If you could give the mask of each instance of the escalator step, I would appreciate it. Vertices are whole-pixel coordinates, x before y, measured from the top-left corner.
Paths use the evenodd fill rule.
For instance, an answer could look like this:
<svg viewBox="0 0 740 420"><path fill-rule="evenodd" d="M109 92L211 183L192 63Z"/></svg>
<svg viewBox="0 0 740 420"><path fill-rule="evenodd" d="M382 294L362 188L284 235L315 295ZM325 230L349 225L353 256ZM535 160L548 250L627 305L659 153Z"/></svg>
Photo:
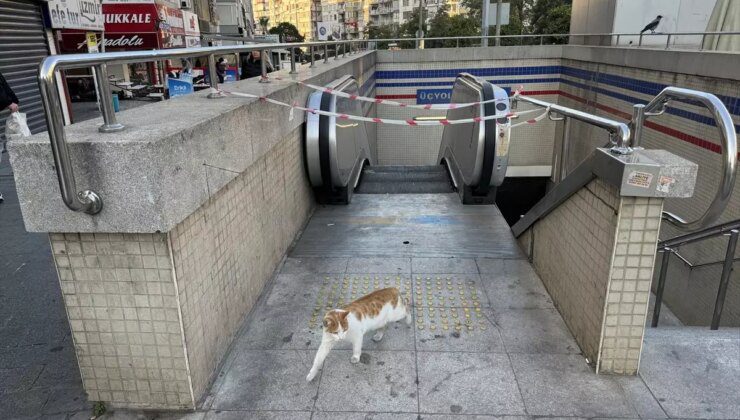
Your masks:
<svg viewBox="0 0 740 420"><path fill-rule="evenodd" d="M361 181L354 193L365 194L394 194L423 193L447 193L454 192L446 169L440 165L432 166L384 166L366 167L363 171Z"/></svg>

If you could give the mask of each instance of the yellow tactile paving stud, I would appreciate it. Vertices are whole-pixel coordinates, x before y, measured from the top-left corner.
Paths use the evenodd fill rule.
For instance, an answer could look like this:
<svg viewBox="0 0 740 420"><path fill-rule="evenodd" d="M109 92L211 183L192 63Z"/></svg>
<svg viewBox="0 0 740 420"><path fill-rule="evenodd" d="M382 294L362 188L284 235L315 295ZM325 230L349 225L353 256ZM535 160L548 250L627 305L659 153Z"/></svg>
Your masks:
<svg viewBox="0 0 740 420"><path fill-rule="evenodd" d="M472 308L484 306L481 300L484 293L480 288L479 282L475 279L463 275L435 276L422 276L418 275L414 277L415 283L415 299L414 303L416 307L465 307Z"/></svg>
<svg viewBox="0 0 740 420"><path fill-rule="evenodd" d="M373 274L346 274L340 275L324 276L320 278L321 284L313 302L313 308L308 318L308 326L310 330L320 330L322 318L326 312L332 309L339 308L373 291L388 287L397 287L409 302L414 302L414 297L412 293L412 281L408 276Z"/></svg>

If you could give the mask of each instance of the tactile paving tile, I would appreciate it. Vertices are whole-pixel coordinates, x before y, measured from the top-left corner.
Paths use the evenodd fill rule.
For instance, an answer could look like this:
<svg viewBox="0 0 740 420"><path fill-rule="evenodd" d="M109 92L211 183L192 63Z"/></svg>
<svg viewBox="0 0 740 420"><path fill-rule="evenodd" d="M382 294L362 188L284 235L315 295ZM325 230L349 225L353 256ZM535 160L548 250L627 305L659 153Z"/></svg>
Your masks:
<svg viewBox="0 0 740 420"><path fill-rule="evenodd" d="M480 307L469 308L445 307L421 307L414 310L414 319L417 330L422 331L427 330L431 332L439 331L440 333L448 332L452 333L473 332L477 330L484 331L491 327L490 324L482 313Z"/></svg>
<svg viewBox="0 0 740 420"><path fill-rule="evenodd" d="M397 287L408 301L413 305L412 282L408 276L386 274L344 274L346 275L324 276L317 294L312 302L313 306L308 325L311 330L321 329L321 319L326 312L332 309L339 308L376 290L391 287Z"/></svg>
<svg viewBox="0 0 740 420"><path fill-rule="evenodd" d="M463 308L490 307L488 300L481 286L479 277L476 275L418 275L414 277L414 304L416 308L423 307L436 307L451 308L456 307Z"/></svg>

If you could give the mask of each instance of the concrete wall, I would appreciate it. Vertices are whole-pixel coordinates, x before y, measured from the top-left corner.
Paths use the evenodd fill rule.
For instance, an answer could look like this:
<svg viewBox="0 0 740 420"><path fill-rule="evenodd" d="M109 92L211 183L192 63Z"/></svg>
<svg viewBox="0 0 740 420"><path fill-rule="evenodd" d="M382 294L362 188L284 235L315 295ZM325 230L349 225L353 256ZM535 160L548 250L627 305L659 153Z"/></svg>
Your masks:
<svg viewBox="0 0 740 420"><path fill-rule="evenodd" d="M731 111L736 125L740 123L740 87L736 74L729 70L740 65L740 56L733 54L602 48L566 46L563 51L560 104L621 121L629 121L632 105L649 101L665 86L679 86L709 92L719 96ZM643 137L644 148L664 149L699 164L699 172L694 197L687 199L667 199L664 208L693 221L702 214L713 197L719 181L721 162L719 132L713 125L710 114L702 108L691 104L673 102L665 115L651 118ZM719 268L715 266L691 270L686 267L672 266L667 278L665 302L684 323L691 325L707 325L713 309L719 278ZM604 131L573 121L570 135L572 154L568 162L570 168L574 167L596 147L604 145L608 139ZM679 252L693 264L706 264L723 259L727 241L726 237L682 247ZM723 316L723 325L740 325L740 276L736 269L731 280ZM740 183L736 183L730 203L718 223L740 218ZM671 238L684 233L666 222L661 228L661 239Z"/></svg>
<svg viewBox="0 0 740 420"><path fill-rule="evenodd" d="M84 385L91 401L103 401L113 406L158 409L193 409L201 398L243 320L312 211L313 199L306 177L303 150L304 115L262 101L234 97L215 100L195 94L119 113L119 120L128 127L116 135L98 134L96 120L66 127L72 160L80 187L97 189L104 201L104 210L95 217L66 210L61 201L47 135L43 134L9 145L24 221L28 230L51 232L52 247ZM367 93L372 93L375 53L365 53L308 68L303 66L297 77L320 86L346 74L354 74ZM305 102L310 90L288 83L258 84L255 79L222 86L225 90L264 95L287 102Z"/></svg>
<svg viewBox="0 0 740 420"><path fill-rule="evenodd" d="M531 250L530 259L571 332L589 361L595 364L598 373L636 374L638 369L656 246L663 198L621 197L617 188L597 179L593 181L537 223L519 238L525 250Z"/></svg>
<svg viewBox="0 0 740 420"><path fill-rule="evenodd" d="M638 33L659 14L664 17L655 31L661 33L690 32L705 32L716 0L573 0L570 32L575 34L594 33ZM573 43L592 45L614 45L617 41L616 37L572 37ZM672 37L671 42L674 46L698 48L701 42L701 36L685 36ZM667 40L666 36L645 36L642 40L642 45L664 46ZM620 45L626 45L631 41L636 45L639 41L639 37L620 37L619 41Z"/></svg>

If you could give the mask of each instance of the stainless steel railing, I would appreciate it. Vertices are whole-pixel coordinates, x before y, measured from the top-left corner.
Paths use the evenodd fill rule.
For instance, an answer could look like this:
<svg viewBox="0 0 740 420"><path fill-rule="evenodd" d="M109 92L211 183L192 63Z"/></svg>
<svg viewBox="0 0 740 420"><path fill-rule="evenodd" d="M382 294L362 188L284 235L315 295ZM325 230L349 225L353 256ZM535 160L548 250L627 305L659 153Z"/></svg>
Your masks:
<svg viewBox="0 0 740 420"><path fill-rule="evenodd" d="M717 330L719 326L734 261L734 257L740 232L740 220L734 221L711 227L663 241L658 243L658 251L663 252L656 290L656 297L651 326L658 326L670 256L681 246L720 236L729 235L725 256L722 262L723 266L713 312L710 329Z"/></svg>
<svg viewBox="0 0 740 420"><path fill-rule="evenodd" d="M712 94L704 92L676 87L666 87L646 105L638 104L634 105L631 125L633 129L633 136L631 143L633 147L640 147L644 123L648 117L662 115L671 100L688 100L700 103L709 110L719 129L722 148L722 173L719 185L712 201L703 214L696 220L689 222L670 212L663 211L663 219L683 230L689 231L704 228L711 225L717 220L728 204L735 186L737 167L737 140L734 123L728 110L718 97Z"/></svg>
<svg viewBox="0 0 740 420"><path fill-rule="evenodd" d="M270 50L278 48L293 50L300 47L309 48L311 55L311 66L314 65L313 53L316 48L324 48L325 62L328 62L329 46L333 47L336 59L341 45L344 54L352 53L366 47L367 40L336 41L278 44L272 43L159 50L88 54L55 55L48 57L40 64L38 78L45 115L62 198L66 206L72 210L95 215L102 210L103 204L102 198L95 191L89 190L78 191L70 158L65 135L61 101L55 75L58 70L80 68L95 68L98 93L104 124L98 128L103 133L117 132L124 129L123 125L117 122L110 90L107 68L109 64L123 64L139 62L152 62L178 58L208 56L210 86L218 87L215 56L220 55L246 53L257 50L262 52L264 57L268 56ZM262 60L262 82L267 82L266 60ZM295 72L295 54L291 54L291 69ZM211 93L208 98L219 98L219 94Z"/></svg>

